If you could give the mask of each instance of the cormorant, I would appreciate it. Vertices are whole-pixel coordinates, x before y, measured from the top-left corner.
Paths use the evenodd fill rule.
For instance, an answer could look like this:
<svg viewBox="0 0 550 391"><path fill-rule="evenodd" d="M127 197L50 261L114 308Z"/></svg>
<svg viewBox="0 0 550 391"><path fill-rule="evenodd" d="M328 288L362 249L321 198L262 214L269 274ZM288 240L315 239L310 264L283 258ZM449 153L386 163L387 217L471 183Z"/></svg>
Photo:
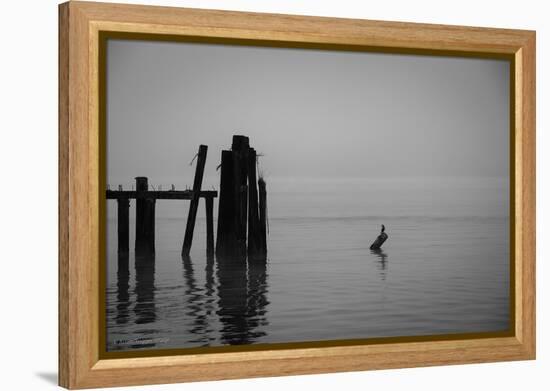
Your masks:
<svg viewBox="0 0 550 391"><path fill-rule="evenodd" d="M373 243L371 244L370 249L372 250L376 250L380 249L383 243L388 239L388 235L385 232L385 227L382 223L381 227L381 231L379 235Z"/></svg>

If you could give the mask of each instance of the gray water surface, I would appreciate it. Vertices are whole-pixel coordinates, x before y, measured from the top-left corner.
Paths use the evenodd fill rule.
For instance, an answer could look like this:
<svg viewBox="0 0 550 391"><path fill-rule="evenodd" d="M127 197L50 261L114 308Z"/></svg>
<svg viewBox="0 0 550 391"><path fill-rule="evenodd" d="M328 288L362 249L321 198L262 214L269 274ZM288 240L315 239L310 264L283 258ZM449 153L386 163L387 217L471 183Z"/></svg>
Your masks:
<svg viewBox="0 0 550 391"><path fill-rule="evenodd" d="M117 262L116 235L116 202L108 205L107 253L107 350L184 348L236 344L292 342L399 336L410 336L507 330L509 322L509 247L508 180L500 178L343 179L327 181L319 179L268 180L269 231L267 263L246 263L206 259L204 216L201 205L190 259L182 259L180 255L189 203L178 201L157 202L156 253L155 257L141 258L130 252L127 269ZM385 224L389 239L378 253L368 249L379 233L380 224Z"/></svg>

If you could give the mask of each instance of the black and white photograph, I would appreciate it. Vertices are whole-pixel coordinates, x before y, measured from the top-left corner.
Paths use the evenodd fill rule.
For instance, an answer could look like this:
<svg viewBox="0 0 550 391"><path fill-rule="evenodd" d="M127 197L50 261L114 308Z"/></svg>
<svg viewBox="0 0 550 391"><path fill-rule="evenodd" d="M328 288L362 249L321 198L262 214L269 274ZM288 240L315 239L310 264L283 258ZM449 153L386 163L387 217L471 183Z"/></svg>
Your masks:
<svg viewBox="0 0 550 391"><path fill-rule="evenodd" d="M105 63L106 130L105 141L105 351L120 352L354 340L406 337L481 335L509 331L512 324L511 295L510 61L501 59L279 47L199 42L171 42L110 38L106 42Z"/></svg>

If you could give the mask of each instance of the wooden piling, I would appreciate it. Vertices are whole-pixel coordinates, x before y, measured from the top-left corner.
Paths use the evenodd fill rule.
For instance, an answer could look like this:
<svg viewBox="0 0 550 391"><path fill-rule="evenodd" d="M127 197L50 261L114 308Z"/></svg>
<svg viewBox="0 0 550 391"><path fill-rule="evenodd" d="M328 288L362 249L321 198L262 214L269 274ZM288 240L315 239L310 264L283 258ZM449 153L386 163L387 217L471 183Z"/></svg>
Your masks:
<svg viewBox="0 0 550 391"><path fill-rule="evenodd" d="M256 151L251 147L248 152L248 255L249 259L254 260L262 257L261 248L261 237L259 229L260 228L258 202L258 195L256 183Z"/></svg>
<svg viewBox="0 0 550 391"><path fill-rule="evenodd" d="M267 230L266 187L262 178L257 182L256 166L257 152L250 146L248 137L234 134L231 151L222 151L219 211L218 210L218 231L216 247L216 256L246 261L247 255L250 260L257 260L266 259L267 249ZM258 194L257 183L261 186L262 193Z"/></svg>
<svg viewBox="0 0 550 391"><path fill-rule="evenodd" d="M128 198L117 198L118 220L118 250L119 254L127 254L129 251L129 206L130 202Z"/></svg>
<svg viewBox="0 0 550 391"><path fill-rule="evenodd" d="M147 253L155 253L155 207L156 201L154 198L142 197L143 193L148 192L148 179L145 177L136 177L136 191L141 194L136 200L136 231L135 248L136 252Z"/></svg>
<svg viewBox="0 0 550 391"><path fill-rule="evenodd" d="M213 220L213 197L205 197L206 219L206 248L207 258L212 258L214 254L214 243Z"/></svg>
<svg viewBox="0 0 550 391"><path fill-rule="evenodd" d="M266 260L267 254L267 199L266 184L264 179L260 177L258 181L259 199L259 230L258 228L260 238L259 239L260 248L259 251L259 256Z"/></svg>
<svg viewBox="0 0 550 391"><path fill-rule="evenodd" d="M194 229L197 211L200 198L200 194L202 183L208 147L205 145L200 145L198 155L193 187L193 198L191 199L185 233L183 246L182 249L182 255L189 255L192 243Z"/></svg>
<svg viewBox="0 0 550 391"><path fill-rule="evenodd" d="M216 243L216 255L218 258L231 257L235 255L236 251L236 233L234 230L234 220L235 210L233 176L233 151L222 151L221 157L220 190L218 209L218 221Z"/></svg>
<svg viewBox="0 0 550 391"><path fill-rule="evenodd" d="M376 239L371 245L370 248L371 250L375 250L380 249L383 243L388 239L388 235L384 232L381 232L379 236Z"/></svg>
<svg viewBox="0 0 550 391"><path fill-rule="evenodd" d="M245 136L238 135L234 135L232 140L233 164L233 181L234 203L235 212L234 219L234 227L237 239L236 246L236 256L240 259L246 259L247 247L247 220L248 188L247 183L249 139Z"/></svg>

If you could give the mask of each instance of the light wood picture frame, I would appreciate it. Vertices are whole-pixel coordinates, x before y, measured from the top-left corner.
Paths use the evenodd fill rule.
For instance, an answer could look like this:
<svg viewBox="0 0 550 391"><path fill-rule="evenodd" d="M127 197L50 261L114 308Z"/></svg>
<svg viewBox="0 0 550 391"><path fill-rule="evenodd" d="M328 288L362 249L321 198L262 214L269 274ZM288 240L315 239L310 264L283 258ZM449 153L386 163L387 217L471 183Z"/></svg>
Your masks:
<svg viewBox="0 0 550 391"><path fill-rule="evenodd" d="M536 344L535 333L535 31L518 30L252 13L70 1L59 6L59 385L71 389L321 373L502 361L535 359ZM506 59L510 61L510 153L511 327L507 333L493 334L372 339L359 343L354 340L315 344L302 343L274 345L270 348L248 348L211 351L190 351L185 354L162 354L106 357L100 346L103 341L104 308L101 300L105 282L102 276L104 257L104 228L101 223L104 210L104 149L105 113L102 82L106 76L102 64L106 37L124 37L130 35L146 40L210 42L250 45L444 56Z"/></svg>

